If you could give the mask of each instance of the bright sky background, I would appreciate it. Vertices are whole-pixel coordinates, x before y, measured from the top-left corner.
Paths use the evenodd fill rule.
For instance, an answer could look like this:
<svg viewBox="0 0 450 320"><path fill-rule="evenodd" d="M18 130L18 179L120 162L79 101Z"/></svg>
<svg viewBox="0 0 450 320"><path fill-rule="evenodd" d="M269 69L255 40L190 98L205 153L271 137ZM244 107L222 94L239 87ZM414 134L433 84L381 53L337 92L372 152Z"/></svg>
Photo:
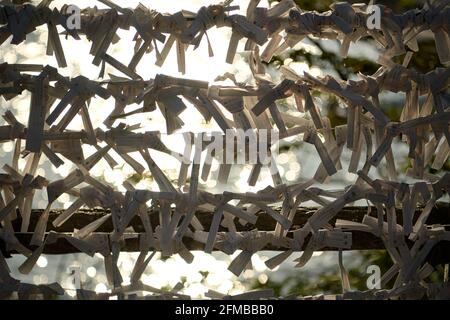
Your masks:
<svg viewBox="0 0 450 320"><path fill-rule="evenodd" d="M196 251L194 263L188 266L178 255L163 262L156 256L150 264L142 280L146 283L158 288L166 286L172 287L185 276L186 286L184 293L201 298L208 287L223 293L236 294L246 290L242 281L248 278L257 278L261 283L265 283L269 277L276 277L275 273L268 271L263 262L268 256L262 252L253 256L254 271L247 271L239 279L226 269L232 258L222 254L208 255ZM208 57L207 41L205 37L196 52L189 48L186 57L186 73L183 77L213 82L216 77L228 71L236 74L238 81L243 81L249 77L250 71L245 61L245 55L237 55L233 65L225 64L225 58L231 31L227 28L213 29L207 31L214 51L214 57ZM37 283L47 283L57 280L54 275L62 275L67 278L63 283L65 288L74 288L66 268L73 263L82 265L83 281L91 281L92 286L99 292L107 290L103 266L100 259L87 257L83 255L72 255L65 257L56 257L44 256L39 259L38 265L27 278L16 273L15 276ZM1 45L0 50L2 60L9 63L33 63L56 66L56 59L45 55L47 39L47 28L41 25L38 29L38 36L30 35L25 42L17 46ZM93 57L89 55L91 42L60 38L69 68L58 70L64 75L73 77L79 75L93 79L97 79L100 69L91 64ZM311 147L305 146L301 155L290 151L279 155L277 161L283 177L287 183L313 175L318 164L319 158ZM161 12L173 13L183 9L196 12L201 6L211 4L211 1L201 0L177 1L115 0L121 6L135 8L139 2ZM146 79L153 78L159 73L180 77L177 68L176 54L173 48L161 69L155 65L155 56L153 52L144 56L137 69L138 73ZM127 164L112 170L105 162L101 162L91 170L94 176L103 178L121 191L126 191L121 185L125 177L135 173ZM128 64L132 56L134 44L131 40L136 33L131 31L119 30L120 42L110 47L108 53L124 64ZM246 183L251 167L244 167L242 172L234 172L228 186L217 186L213 178L203 186L214 191L220 191L226 188L244 192L250 190ZM214 122L206 125L198 112L191 106L180 116L186 125L182 131L219 130ZM127 118L127 124L142 123L145 130L157 130L165 133L165 122L159 111ZM0 110L11 109L20 121L24 123L28 122L29 102L30 95L26 93L10 102L0 101ZM90 107L90 114L95 127L100 126L113 107L113 99L106 100L94 99ZM58 177L65 176L74 168L69 162L56 170L47 161L42 163L38 173L53 180ZM331 253L322 256L320 261L315 259L303 270L314 273L328 266L337 272L335 255ZM154 159L173 179L177 176L180 162L161 154ZM138 255L123 253L120 260L120 266L126 280ZM163 140L169 148L182 153L183 147L179 142L182 138L178 133L168 137L163 134ZM0 158L3 164L10 161L10 153L13 147L13 143L5 143L0 146ZM317 75L323 71L316 68L309 69L307 64L292 62L290 66L299 72L307 71ZM37 192L36 196L35 207L45 207L47 202L46 192ZM68 207L74 199L64 193L54 207ZM95 5L101 8L106 7L97 1L80 0L75 3L81 8ZM253 190L260 189L272 183L267 172ZM135 187L157 189L157 185L151 181L143 180ZM82 126L81 118L77 117L67 129L81 130ZM245 15L248 0L233 1L240 6L240 12ZM15 271L22 261L23 257L18 257L9 261ZM378 52L371 47L363 52L374 60ZM339 178L348 183L354 178L351 174L339 173ZM107 65L105 76L109 72L120 76L124 75ZM71 1L55 0L51 7L58 7ZM92 147L84 146L85 158L95 151ZM300 45L309 50L317 50L306 42ZM202 282L202 271L209 271L206 282ZM294 265L290 262L283 266L284 270L291 270ZM328 48L335 50L337 45L327 42ZM267 6L267 0L262 0L259 6ZM111 153L119 163L123 163L122 159ZM327 185L331 188L342 185L334 183ZM242 50L244 42L242 40L238 52ZM217 170L218 166L214 165L212 170ZM159 43L160 50L164 47Z"/></svg>
<svg viewBox="0 0 450 320"><path fill-rule="evenodd" d="M146 79L154 78L158 73L179 77L203 80L213 83L216 77L227 72L235 73L238 81L244 81L251 76L245 53L239 54L244 48L244 41L241 41L233 66L225 62L231 30L225 27L219 29L213 28L208 31L215 57L209 58L206 37L202 39L201 45L194 52L191 46L186 53L186 75L181 75L178 70L175 48L172 49L164 64L161 68L155 65L155 53L145 54L137 68L137 72ZM122 121L131 124L141 123L143 131L162 131L162 140L170 149L182 153L185 145L180 142L182 132L221 131L214 120L207 124L196 109L187 102L188 107L180 116L186 126L172 135L167 135L165 121L159 109L153 112L128 117ZM34 63L57 66L55 56L45 56L47 41L47 26L40 26L36 32L28 36L27 41L17 46L3 45L0 49L1 56L7 63ZM74 77L80 75L97 80L101 68L92 64L93 57L88 54L92 43L84 40L78 41L71 38L60 37L66 58L68 67L58 71L64 75ZM219 193L225 189L240 192L261 189L272 183L268 169L263 169L260 179L255 187L251 188L246 184L251 168L250 164L233 169L228 185L218 186L216 180L219 163L214 162L210 181L201 181L204 187ZM300 176L302 166L308 166L304 172L311 176L317 167L319 158L314 152L306 152L301 161L295 160L296 155L290 151L280 155L278 160L280 173L287 183L296 181ZM121 166L111 169L103 160L91 170L91 175L104 179L120 191L125 191L122 185L123 180L134 174L134 170L128 165L111 150L111 154ZM132 40L135 34L134 27L129 30L119 30L117 34L122 39L117 43L110 46L108 53L124 64L128 64L132 57L134 44ZM164 13L175 13L182 9L196 12L200 7L212 3L205 0L186 1L140 1L151 8ZM94 126L107 130L103 122L114 106L113 98L106 100L97 97L91 101L89 112ZM11 109L21 122L27 123L28 118L30 94L27 92L8 102L0 101L2 108ZM173 179L177 178L180 163L175 158L152 150L153 157L160 167ZM65 176L75 167L68 161L56 170L44 157L38 173L51 179ZM290 66L299 72L308 71L314 74L321 74L321 70L317 68L310 69L305 63L291 62ZM36 192L36 207L45 208L47 201L46 192ZM82 0L75 3L81 8L96 5L100 8L107 8L101 2ZM67 129L78 130L83 129L81 117L77 115ZM68 207L72 201L65 193L53 207ZM158 189L156 182L144 179L135 187ZM232 2L240 6L240 10L232 12L245 14L248 0ZM120 5L133 8L138 5L139 1L114 1ZM5 143L1 146L7 159L13 147L13 143ZM83 145L85 158L95 152L94 148L88 145ZM107 64L105 75L109 73L120 76L125 76ZM56 0L50 6L59 8L64 4L70 4L70 1ZM305 42L300 45L311 51L318 50ZM135 158L147 167L140 155L131 153ZM271 67L267 71L275 77L280 77ZM129 105L126 110L134 110L138 105ZM225 115L231 119L231 114L222 108ZM267 1L261 1L260 6L267 6ZM25 160L21 160L20 165L25 167ZM164 46L158 42L159 50ZM229 80L221 84L232 84ZM306 150L314 148L306 145ZM294 141L297 137L285 141Z"/></svg>

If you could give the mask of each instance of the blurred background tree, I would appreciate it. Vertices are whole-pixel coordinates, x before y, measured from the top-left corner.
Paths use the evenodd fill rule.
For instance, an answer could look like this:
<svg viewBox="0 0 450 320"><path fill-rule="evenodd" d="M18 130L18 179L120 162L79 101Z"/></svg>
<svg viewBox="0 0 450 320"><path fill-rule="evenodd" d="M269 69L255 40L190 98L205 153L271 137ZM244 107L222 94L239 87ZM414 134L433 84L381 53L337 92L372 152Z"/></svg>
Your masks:
<svg viewBox="0 0 450 320"><path fill-rule="evenodd" d="M286 63L301 62L323 69L333 70L343 80L354 79L358 74L371 75L375 73L379 67L377 63L364 57L349 56L344 58L337 53L327 49L322 44L322 40L308 37L308 41L317 48L320 54L303 49L292 49L280 56L274 56L267 66L278 68ZM342 292L341 281L337 267L323 273L317 277L312 277L298 268L281 281L275 281L270 278L263 284L257 279L252 280L251 287L255 289L262 288L273 288L277 296L287 297L292 296L306 296L322 294L334 294ZM366 283L368 276L366 270L369 265L376 265L380 267L382 274L388 270L392 265L391 259L385 250L369 250L357 252L361 257L361 264L348 270L352 289L363 291L368 290ZM434 38L431 33L423 33L418 39L419 51L415 52L408 67L422 73L426 73L443 66L440 62L437 53ZM339 102L336 97L318 92L315 94L321 97L322 107L327 113L333 127L346 123L346 114L339 111ZM401 13L416 8L422 8L425 1L405 0L397 1L375 1L375 3L385 5L390 8L396 13ZM304 11L313 10L320 12L328 11L331 4L339 1L325 0L295 0L296 4ZM403 99L384 102L382 106L384 111L391 120L398 121L404 103ZM437 265L435 270L427 280L431 282L442 281L445 268L441 265ZM369 38L359 40L375 47L373 40ZM394 57L394 62L401 64L405 55ZM443 167L443 171L450 171L450 160ZM408 162L404 167L397 169L404 172L409 166ZM387 284L387 288L392 287L395 278ZM360 3L363 1L356 1L350 0L349 3ZM295 148L298 146L292 145L286 148Z"/></svg>

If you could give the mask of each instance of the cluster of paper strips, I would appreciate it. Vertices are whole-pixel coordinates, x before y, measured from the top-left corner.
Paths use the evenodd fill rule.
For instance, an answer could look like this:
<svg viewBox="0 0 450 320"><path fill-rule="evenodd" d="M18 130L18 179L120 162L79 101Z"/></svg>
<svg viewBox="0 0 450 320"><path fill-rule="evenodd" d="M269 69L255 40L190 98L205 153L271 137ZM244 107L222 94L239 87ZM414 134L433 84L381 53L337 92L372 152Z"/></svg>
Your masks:
<svg viewBox="0 0 450 320"><path fill-rule="evenodd" d="M37 6L0 3L0 45L12 36L11 44L18 45L39 26L48 25L47 55L55 55L59 69L67 66L57 27L63 27L67 36L79 41L82 34L91 44L92 63L101 67L100 77L105 78L105 64L110 65L123 75L96 81L80 76L73 78L63 77L54 66L0 63L0 95L8 101L28 90L31 94L28 123L20 123L11 111L5 110L3 116L8 125L0 126L0 142L13 141L15 145L11 164L4 164L0 179L0 238L4 245L3 253L16 252L28 257L18 271L28 274L47 245L64 239L80 252L103 255L111 293L101 294L82 289L78 290L78 298L103 299L112 296L135 298L135 293L144 291L163 298L186 298L178 285L171 291L164 291L141 284L140 278L156 250L166 257L177 253L189 263L194 257L185 244L187 238L203 244L205 253L220 250L230 255L242 249L228 269L238 276L250 265L252 255L268 246L283 251L265 263L273 269L292 255L299 254L298 266L304 266L316 251L328 247L341 251L352 248L352 231L361 231L373 234L382 240L393 261L393 266L382 278L382 287L392 279L397 279L393 288L360 292L351 291L340 254L343 294L310 298L359 299L418 298L425 296L430 298L449 297L448 284L427 284L423 281L434 269L427 261L427 255L438 242L450 240L450 232L442 225L428 225L426 221L436 203L450 191L450 174L440 171L450 155L450 110L443 97L449 85L450 68L438 68L424 75L408 67L411 58L418 49L417 35L426 30L433 32L440 61L444 66L450 64L450 7L447 1L436 2L398 15L381 5L381 31L367 27L367 5L339 2L324 13L302 11L292 0L284 0L270 8L258 7L258 0L251 0L246 15L232 14L236 8L230 2L201 8L197 13L182 11L171 15L159 13L140 5L134 9L122 8L108 0L102 0L110 9L87 8L82 10L80 30L68 28L66 8L50 10L48 0L44 0ZM285 184L272 161L273 185L255 193L233 193L213 194L199 188L199 180L209 179L210 165L181 162L178 183L172 183L152 159L152 149L173 154L161 141L157 132L138 133L139 126L126 124L127 116L139 113L148 114L159 108L164 116L168 134L184 128L180 113L194 106L207 121L215 121L221 129L278 129L281 139L302 134L303 141L314 146L322 162L311 180ZM281 67L283 81L274 84L266 75L264 63L310 36L338 40L341 44L341 55L346 56L351 43L366 37L372 37L383 49L379 70L373 75L361 75L358 81L339 81L330 76L318 78L309 74L299 75L287 66ZM188 46L198 47L204 35L209 43L209 56L214 54L206 32L213 27L232 29L226 61L232 64L240 39L246 39L245 49L251 52L250 66L255 84L237 83L231 73L217 79L233 79L235 86L212 86L208 82L158 75L152 80L136 73L136 68L143 56L155 52L157 65L162 66L171 49L175 45L179 72L184 73ZM140 175L149 169L160 190L136 190L129 181L124 181L125 195L90 176L90 170L103 159L112 167L119 165L108 153L113 150ZM53 232L48 225L51 205L65 192L78 199L52 222L54 228L62 226L84 206L105 208L104 216L70 233ZM58 284L36 286L13 279L4 258L0 252L0 297L8 297L15 291L23 300L38 294L46 296L65 293ZM314 99L313 89L339 97L347 109L347 124L333 127ZM131 285L124 287L117 261L125 240L138 239L140 254L131 276ZM393 122L384 114L378 96L383 91L406 92L406 101L399 122ZM106 53L119 39L116 33L119 28L135 32L134 56L128 64ZM411 165L406 174L419 182L411 184L402 183L395 167L392 143L399 136L408 146ZM93 127L89 112L90 101L95 97L115 100L115 109L104 121L108 131ZM36 174L41 158L47 158L55 168L70 160L77 168L62 180L50 181ZM312 185L325 182L341 169L359 175L356 182L341 190L322 190ZM342 208L364 198L373 206L360 222L336 219ZM45 188L50 202L31 231L30 220L35 190ZM299 205L310 199L320 205L303 226L292 226ZM280 110L276 101L294 96L297 108L306 117L296 117ZM210 291L207 296L214 298L270 298L274 293L264 290L233 297ZM252 228L262 214L276 221L274 231L262 231ZM371 179L370 168L386 164L389 180ZM255 164L248 180L249 185L255 185L264 164ZM83 130L71 131L67 127L77 114L82 116ZM345 147L352 151L350 166L343 169L341 155ZM201 209L211 212L210 225L205 226L196 214ZM139 216L144 232L130 231L130 220ZM231 166L222 163L218 180L227 181ZM110 218L114 228L108 233L95 232ZM195 148L186 140L186 146L196 158L208 145ZM94 146L97 152L85 159L82 144ZM129 152L139 152L147 168L130 156ZM19 233L33 235L25 245L16 237ZM393 63L391 58L406 54L402 65ZM18 168L19 156L28 161L23 171ZM158 226L152 225L150 213L159 215ZM396 207L402 207L401 223L397 220ZM225 116L220 105L233 115L232 121ZM13 221L21 220L21 230L14 229ZM140 108L130 111L125 108L137 103ZM363 155L366 159L362 167L358 166ZM258 48L267 43L261 55ZM240 231L240 226L247 226L247 231ZM415 208L421 208L417 218Z"/></svg>

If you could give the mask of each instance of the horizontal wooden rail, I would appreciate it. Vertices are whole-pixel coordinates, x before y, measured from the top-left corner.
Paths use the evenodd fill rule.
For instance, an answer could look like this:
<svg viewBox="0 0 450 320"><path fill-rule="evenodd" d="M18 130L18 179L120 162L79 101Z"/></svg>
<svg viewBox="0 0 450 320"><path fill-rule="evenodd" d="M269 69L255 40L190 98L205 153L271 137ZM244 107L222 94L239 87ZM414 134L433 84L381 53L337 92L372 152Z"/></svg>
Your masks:
<svg viewBox="0 0 450 320"><path fill-rule="evenodd" d="M80 229L108 213L102 209L93 209L91 210L80 210L60 227L55 228L52 223L62 211L57 209L51 212L48 220L47 231L54 231L60 233L71 233L75 229ZM352 231L352 245L351 250L362 250L385 249L381 239L369 233L358 231ZM237 231L242 232L256 229L260 231L274 231L276 223L267 213L262 211L257 213L258 219L255 225L236 223ZM448 203L438 203L433 209L427 221L429 225L435 224L450 225L450 209ZM346 207L331 221L333 225L337 218L361 223L364 215L368 213L368 207ZM59 238L57 242L45 245L43 252L47 254L66 254L79 252L67 240ZM317 208L299 208L293 222L292 231L303 226L315 211ZM450 261L450 242L442 242L432 254L437 255L437 261ZM208 230L213 216L210 212L203 210L195 214L205 229ZM126 239L123 243L122 251L134 252L139 250L139 239L135 238ZM203 250L203 244L186 237L182 240L188 250ZM16 235L19 241L26 247L32 249L37 248L29 245L32 233L23 233L17 232ZM130 225L137 234L145 232L140 220L137 216L132 219ZM43 210L33 210L30 221L30 231L34 229ZM109 219L95 232L100 233L110 233L113 229L112 221ZM153 228L159 225L158 211L149 212ZM20 216L12 222L14 230L20 230L21 220ZM262 250L285 250L281 247L267 246ZM4 243L0 240L1 249L5 256L15 252L5 252ZM402 220L401 209L397 209L397 220L400 224ZM415 212L414 222L420 213L420 207ZM376 208L371 207L371 215L376 216ZM334 248L323 248L324 251L337 250ZM222 226L218 232L227 231Z"/></svg>

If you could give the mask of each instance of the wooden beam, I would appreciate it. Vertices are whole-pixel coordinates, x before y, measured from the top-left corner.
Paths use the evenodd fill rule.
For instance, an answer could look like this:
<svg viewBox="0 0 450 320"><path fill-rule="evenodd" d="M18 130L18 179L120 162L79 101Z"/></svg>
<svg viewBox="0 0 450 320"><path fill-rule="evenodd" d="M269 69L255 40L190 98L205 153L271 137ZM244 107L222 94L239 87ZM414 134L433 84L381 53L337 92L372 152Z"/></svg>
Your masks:
<svg viewBox="0 0 450 320"><path fill-rule="evenodd" d="M63 210L53 210L50 214L47 226L47 232L52 231L60 233L71 233L75 229L79 229L109 213L108 210L98 209L84 209L80 210L60 227L55 228L52 223ZM352 231L352 246L350 250L362 250L385 249L381 239L369 233L358 231ZM266 231L274 231L276 223L265 211L259 211L256 225L236 223L237 231L242 232L253 230ZM449 203L438 203L433 209L426 224L450 225ZM330 223L335 224L336 219L342 219L357 222L361 222L364 216L368 211L368 207L345 207ZM55 243L45 245L44 254L66 254L79 252L66 239L60 239ZM318 208L303 208L298 209L293 222L292 231L302 227ZM207 231L212 221L213 214L205 210L196 211L196 216ZM139 251L139 239L135 237L124 241L122 251L132 252ZM203 244L186 237L182 240L188 250L204 250ZM19 241L26 247L32 249L37 248L29 245L32 233L23 233L17 232L16 235ZM143 233L144 229L139 218L136 216L131 220L130 225L136 233ZM43 210L33 210L30 219L30 225L29 229L33 231ZM110 233L113 229L112 222L110 218L96 232L101 233ZM149 211L153 228L159 225L158 211ZM14 230L19 231L21 226L20 213L12 223ZM447 241L443 249L442 245L439 250L447 252L446 256L450 256L450 246ZM12 252L6 252L4 244L0 239L0 248L6 257ZM402 219L401 209L397 209L397 220L401 225ZM267 245L264 250L283 250L285 249ZM371 207L371 215L376 216L376 207ZM415 212L414 222L420 213L420 207ZM334 248L323 248L324 251L337 250ZM226 232L226 228L220 227L219 232Z"/></svg>

